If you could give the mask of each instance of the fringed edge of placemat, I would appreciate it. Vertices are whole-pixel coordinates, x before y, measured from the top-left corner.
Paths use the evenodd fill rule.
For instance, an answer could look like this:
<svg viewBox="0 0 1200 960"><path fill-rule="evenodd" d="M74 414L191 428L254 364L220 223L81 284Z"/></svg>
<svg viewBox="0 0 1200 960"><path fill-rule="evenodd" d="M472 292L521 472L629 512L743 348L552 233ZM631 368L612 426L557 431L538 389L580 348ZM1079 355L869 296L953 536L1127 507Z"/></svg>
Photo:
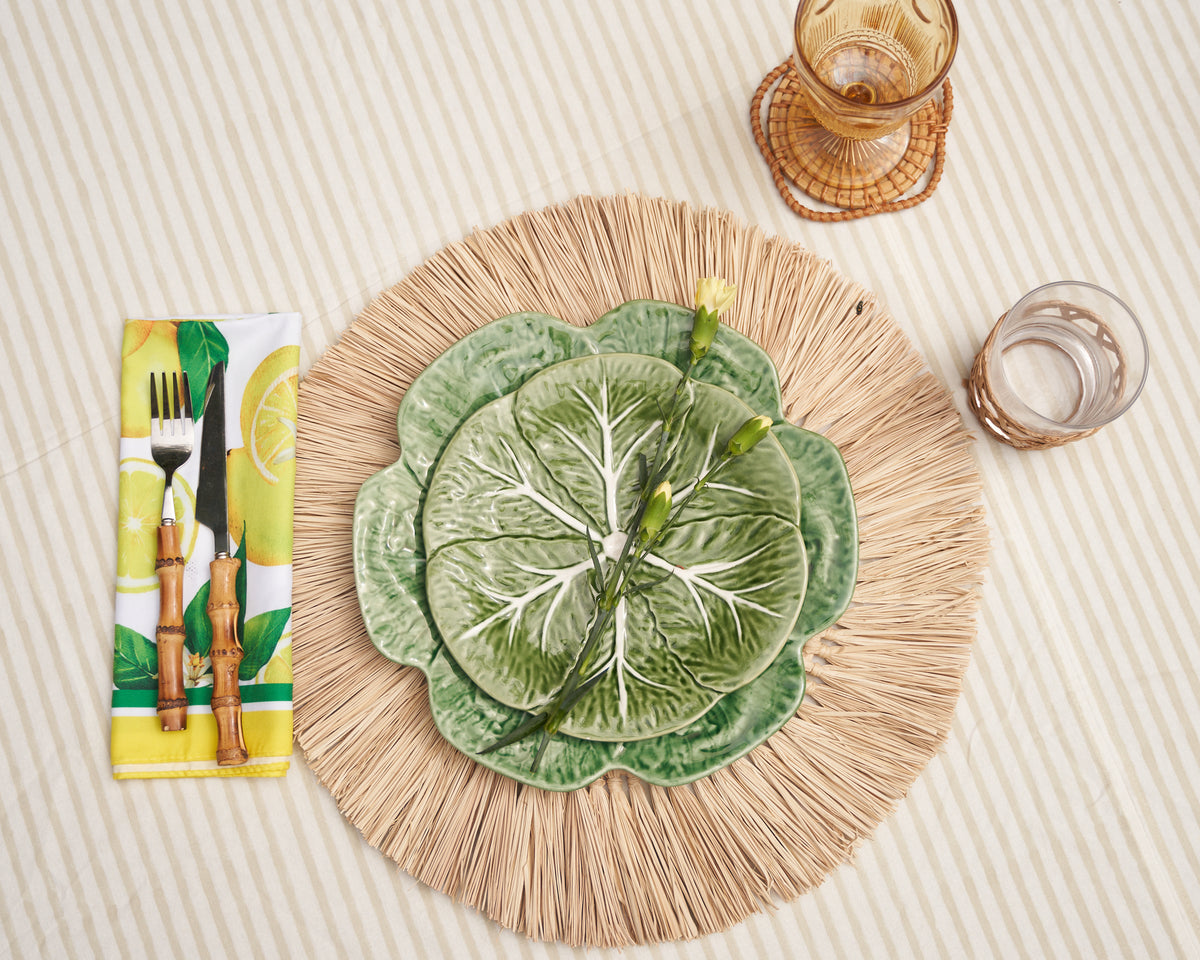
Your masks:
<svg viewBox="0 0 1200 960"><path fill-rule="evenodd" d="M373 302L301 382L296 514L295 663L296 732L308 763L364 838L421 881L532 938L604 946L693 938L724 929L821 883L892 810L946 738L975 633L976 600L988 549L979 478L968 449L970 439L946 391L868 292L798 245L746 226L727 213L637 196L586 198L518 216L444 248ZM780 732L741 761L693 784L668 790L613 772L578 792L554 793L523 786L481 767L443 741L432 723L421 672L386 661L371 645L358 612L350 550L353 503L362 480L396 459L395 410L412 379L450 344L492 318L523 310L540 310L582 326L625 300L646 297L690 304L696 278L718 274L739 285L730 324L763 345L779 368L786 414L838 442L847 462L859 513L861 566L856 598L840 621L805 647L810 683L802 707Z"/></svg>

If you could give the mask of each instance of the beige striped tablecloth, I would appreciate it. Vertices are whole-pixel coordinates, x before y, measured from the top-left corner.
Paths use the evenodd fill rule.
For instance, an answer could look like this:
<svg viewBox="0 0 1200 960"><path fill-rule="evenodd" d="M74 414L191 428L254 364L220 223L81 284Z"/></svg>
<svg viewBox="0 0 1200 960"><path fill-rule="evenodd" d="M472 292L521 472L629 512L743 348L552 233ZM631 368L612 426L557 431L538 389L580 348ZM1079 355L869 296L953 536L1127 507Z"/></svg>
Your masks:
<svg viewBox="0 0 1200 960"><path fill-rule="evenodd" d="M282 782L112 782L107 760L121 325L124 316L300 310L306 368L370 299L444 244L518 212L581 195L633 191L720 208L809 247L879 294L967 414L961 381L993 321L1027 289L1054 278L1086 279L1117 291L1145 321L1152 356L1149 386L1130 414L1082 444L1023 454L981 437L976 447L994 546L975 649L951 738L896 813L817 892L702 941L626 950L625 957L1200 957L1200 778L1198 485L1200 172L1200 9L1189 0L1019 3L963 0L947 173L931 202L902 214L828 226L798 220L780 200L751 137L746 110L760 78L788 54L791 0L634 0L466 2L435 0L158 3L153 0L12 0L0 6L0 478L2 654L0 718L0 953L16 957L545 957L572 951L525 941L403 875L349 826L299 757Z"/></svg>

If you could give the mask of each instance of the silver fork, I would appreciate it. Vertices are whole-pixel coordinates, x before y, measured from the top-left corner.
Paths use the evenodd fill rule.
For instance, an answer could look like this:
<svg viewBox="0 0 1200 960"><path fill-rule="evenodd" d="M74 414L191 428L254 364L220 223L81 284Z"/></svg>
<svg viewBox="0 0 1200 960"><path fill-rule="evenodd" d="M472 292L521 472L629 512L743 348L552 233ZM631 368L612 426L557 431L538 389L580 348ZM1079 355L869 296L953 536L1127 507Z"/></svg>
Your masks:
<svg viewBox="0 0 1200 960"><path fill-rule="evenodd" d="M179 375L171 373L172 395L168 396L166 371L161 374L162 405L160 414L155 375L152 371L150 392L151 422L150 433L151 453L155 462L165 473L165 484L161 523L168 525L175 522L172 482L175 471L187 461L191 454L194 442L194 426L188 374L182 373L183 389L182 409L179 386Z"/></svg>
<svg viewBox="0 0 1200 960"><path fill-rule="evenodd" d="M161 523L158 529L156 569L160 584L160 611L156 635L158 659L158 690L157 711L163 731L186 730L187 702L183 679L183 649L186 636L183 617L183 581L184 565L180 532L175 516L172 484L174 472L187 461L193 449L194 427L188 375L182 374L183 397L181 405L179 375L171 373L171 394L168 396L167 375L164 371L161 375L161 415L155 373L150 374L151 421L150 432L151 454L156 464L165 471L165 481Z"/></svg>

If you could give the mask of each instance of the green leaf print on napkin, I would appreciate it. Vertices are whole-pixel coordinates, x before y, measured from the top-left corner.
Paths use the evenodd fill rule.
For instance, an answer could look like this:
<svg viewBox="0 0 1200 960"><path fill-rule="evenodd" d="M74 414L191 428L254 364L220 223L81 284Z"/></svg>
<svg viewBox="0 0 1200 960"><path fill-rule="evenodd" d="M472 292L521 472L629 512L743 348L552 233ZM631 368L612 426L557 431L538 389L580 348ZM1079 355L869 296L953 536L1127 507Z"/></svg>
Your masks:
<svg viewBox="0 0 1200 960"><path fill-rule="evenodd" d="M247 621L242 639L244 654L239 670L239 679L243 681L252 680L272 657L291 614L291 608L287 607L259 614Z"/></svg>
<svg viewBox="0 0 1200 960"><path fill-rule="evenodd" d="M229 347L226 339L213 321L181 321L178 328L177 341L181 367L189 379L194 417L198 418L202 415L206 388L210 372L217 363L229 360Z"/></svg>
<svg viewBox="0 0 1200 960"><path fill-rule="evenodd" d="M125 626L117 624L115 632L114 683L118 689L134 690L147 689L157 689L157 650L154 641Z"/></svg>
<svg viewBox="0 0 1200 960"><path fill-rule="evenodd" d="M206 581L198 590L186 607L184 614L185 638L185 648L189 652L205 658L209 657L211 649L212 631L207 609L210 593L211 581ZM237 626L237 636L244 636L245 624L244 612L246 604L246 566L244 545L240 545L235 557L241 562L235 580L235 593L239 607Z"/></svg>
<svg viewBox="0 0 1200 960"><path fill-rule="evenodd" d="M242 542L235 556L241 563L235 581L235 590L239 605L237 630L244 649L244 657L239 669L239 679L243 681L253 680L274 653L290 617L291 608L287 607L261 613L247 620L244 612L246 608L246 569L245 546ZM184 613L184 622L186 633L185 646L188 652L207 658L210 654L212 633L207 607L211 583L205 582L189 603Z"/></svg>
<svg viewBox="0 0 1200 960"><path fill-rule="evenodd" d="M206 658L210 655L212 635L211 622L208 615L207 608L210 592L210 581L206 581L197 591L184 611L185 649L189 652ZM236 557L241 563L235 581L235 591L239 606L237 629L238 636L242 636L244 629L244 612L246 600L246 569L244 548L240 544Z"/></svg>
<svg viewBox="0 0 1200 960"><path fill-rule="evenodd" d="M211 624L206 613L211 583L205 582L189 603L184 613L185 647L188 652L205 658L209 656L211 648Z"/></svg>
<svg viewBox="0 0 1200 960"><path fill-rule="evenodd" d="M235 580L235 592L238 603L238 610L236 630L238 638L245 638L245 619L247 588L247 569L245 540L243 536L235 553L235 557L239 562L238 568Z"/></svg>

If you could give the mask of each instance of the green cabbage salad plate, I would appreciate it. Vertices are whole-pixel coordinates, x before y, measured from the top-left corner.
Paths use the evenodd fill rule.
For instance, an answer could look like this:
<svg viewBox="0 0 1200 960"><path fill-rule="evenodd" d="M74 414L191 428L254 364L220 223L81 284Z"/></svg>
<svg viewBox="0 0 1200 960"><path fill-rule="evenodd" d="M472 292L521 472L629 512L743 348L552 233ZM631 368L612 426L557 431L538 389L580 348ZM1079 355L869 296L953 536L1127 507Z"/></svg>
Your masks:
<svg viewBox="0 0 1200 960"><path fill-rule="evenodd" d="M719 457L732 431L757 413L773 421L767 438L720 469L694 496L644 560L646 587L623 598L599 642L588 676L602 674L567 715L538 762L536 736L482 753L554 697L574 665L595 610L597 573L618 559L640 488L639 460L653 458L663 418L687 362L694 311L665 301L626 302L583 329L540 313L519 313L492 321L450 347L415 380L403 398L397 420L401 457L363 483L355 507L353 556L358 597L370 639L385 657L425 672L434 721L447 741L479 762L522 783L553 790L577 789L613 768L664 786L688 783L733 762L777 731L796 712L804 693L803 645L834 622L848 606L857 577L857 522L850 483L838 448L822 436L785 422L777 373L763 349L725 325L693 371L670 451L668 476L677 502Z"/></svg>

